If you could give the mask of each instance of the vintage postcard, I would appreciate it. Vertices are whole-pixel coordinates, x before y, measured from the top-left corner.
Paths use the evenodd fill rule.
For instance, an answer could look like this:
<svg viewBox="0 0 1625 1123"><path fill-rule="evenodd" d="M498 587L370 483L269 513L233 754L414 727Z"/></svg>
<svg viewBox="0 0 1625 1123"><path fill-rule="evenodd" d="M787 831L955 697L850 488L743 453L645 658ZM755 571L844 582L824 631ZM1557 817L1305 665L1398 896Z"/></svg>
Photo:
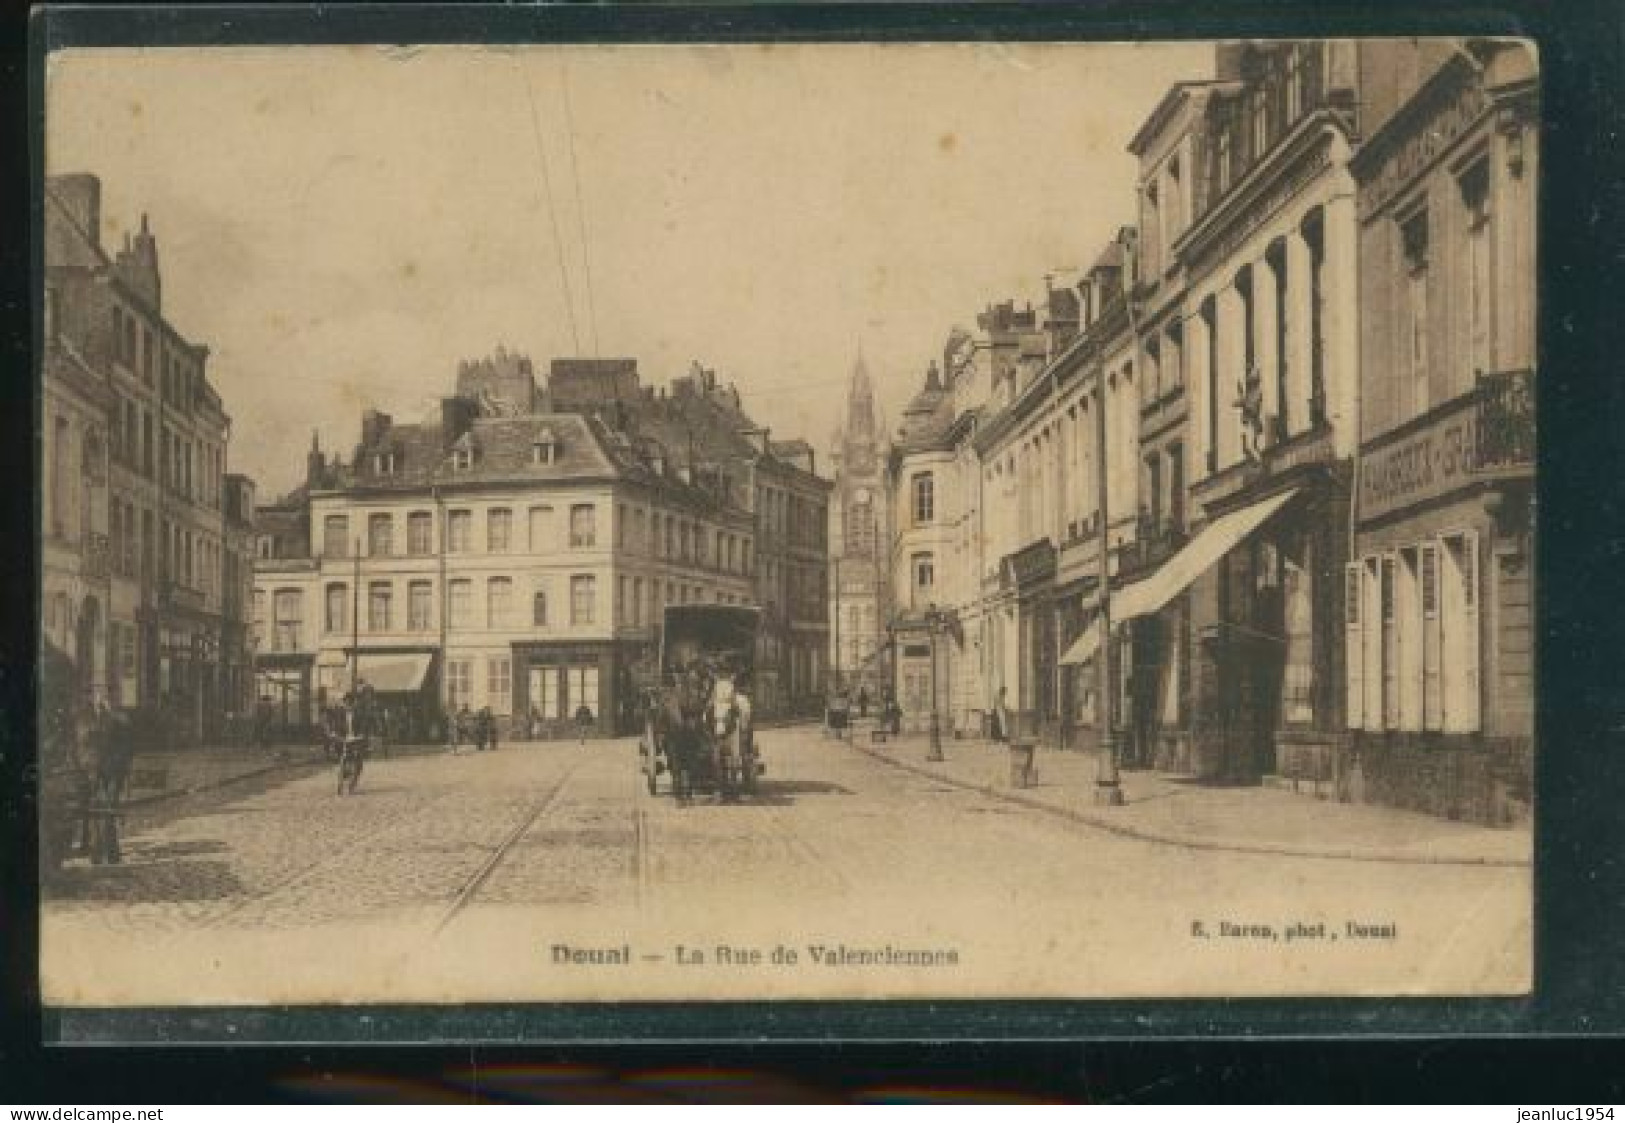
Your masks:
<svg viewBox="0 0 1625 1123"><path fill-rule="evenodd" d="M1538 54L1522 41L1441 38L1153 43L70 48L47 55L41 340L41 982L47 1007L781 999L1524 995L1531 988L1536 197L1541 155Z"/></svg>

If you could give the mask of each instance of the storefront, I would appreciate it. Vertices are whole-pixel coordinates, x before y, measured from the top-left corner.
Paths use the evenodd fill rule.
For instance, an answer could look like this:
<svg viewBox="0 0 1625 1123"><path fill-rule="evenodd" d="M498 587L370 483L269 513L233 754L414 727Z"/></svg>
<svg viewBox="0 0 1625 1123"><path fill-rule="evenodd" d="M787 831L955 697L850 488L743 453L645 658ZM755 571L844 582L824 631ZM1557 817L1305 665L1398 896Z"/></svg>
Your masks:
<svg viewBox="0 0 1625 1123"><path fill-rule="evenodd" d="M1238 474L1224 495L1209 495L1204 526L1153 575L1125 586L1113 596L1112 619L1127 636L1128 710L1123 719L1130 735L1125 757L1211 781L1254 784L1272 776L1331 781L1341 726L1339 581L1347 540L1347 494L1337 467L1313 461L1293 466L1286 460L1273 474L1257 464Z"/></svg>
<svg viewBox="0 0 1625 1123"><path fill-rule="evenodd" d="M1370 443L1362 455L1359 534L1346 574L1348 613L1346 690L1350 729L1350 798L1492 824L1515 822L1528 815L1532 766L1533 702L1532 660L1533 378L1525 371L1514 378L1488 378L1474 391Z"/></svg>
<svg viewBox="0 0 1625 1123"><path fill-rule="evenodd" d="M511 736L550 739L579 735L578 714L583 706L591 717L589 736L606 737L634 733L640 726L638 683L652 674L654 662L650 643L640 641L569 644L519 642L513 643L513 718Z"/></svg>

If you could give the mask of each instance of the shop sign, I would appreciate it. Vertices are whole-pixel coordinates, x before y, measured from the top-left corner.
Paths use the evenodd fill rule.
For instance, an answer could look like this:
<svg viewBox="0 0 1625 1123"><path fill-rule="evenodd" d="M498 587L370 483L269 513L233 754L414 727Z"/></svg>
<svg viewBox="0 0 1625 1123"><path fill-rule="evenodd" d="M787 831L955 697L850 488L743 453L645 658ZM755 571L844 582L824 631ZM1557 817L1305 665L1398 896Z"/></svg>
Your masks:
<svg viewBox="0 0 1625 1123"><path fill-rule="evenodd" d="M1362 520L1377 519L1395 511L1443 496L1470 483L1477 470L1476 412L1469 402L1440 416L1431 423L1393 442L1363 454L1360 459L1359 513Z"/></svg>

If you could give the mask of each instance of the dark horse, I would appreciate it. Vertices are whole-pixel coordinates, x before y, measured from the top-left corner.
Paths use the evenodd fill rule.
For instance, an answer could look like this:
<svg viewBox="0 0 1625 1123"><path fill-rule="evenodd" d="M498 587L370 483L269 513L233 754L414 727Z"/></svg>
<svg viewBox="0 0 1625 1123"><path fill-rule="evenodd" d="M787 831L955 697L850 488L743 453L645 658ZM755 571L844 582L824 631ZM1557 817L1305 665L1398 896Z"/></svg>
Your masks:
<svg viewBox="0 0 1625 1123"><path fill-rule="evenodd" d="M702 675L692 671L678 676L672 688L662 693L652 704L651 720L663 750L671 776L674 796L681 802L691 801L697 775L715 771L712 755L712 744L705 727L710 686Z"/></svg>

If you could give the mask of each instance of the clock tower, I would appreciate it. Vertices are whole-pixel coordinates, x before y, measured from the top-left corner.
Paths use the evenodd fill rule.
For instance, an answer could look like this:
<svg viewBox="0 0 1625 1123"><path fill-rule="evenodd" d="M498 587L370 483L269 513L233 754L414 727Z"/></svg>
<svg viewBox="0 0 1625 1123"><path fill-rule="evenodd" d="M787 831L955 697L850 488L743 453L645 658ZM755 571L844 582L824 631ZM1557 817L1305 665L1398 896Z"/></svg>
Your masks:
<svg viewBox="0 0 1625 1123"><path fill-rule="evenodd" d="M860 689L868 693L872 714L884 685L890 682L886 627L889 616L889 585L891 529L890 506L884 475L889 445L875 401L867 365L860 351L851 374L844 422L834 435L831 451L835 483L830 509L831 587L830 665L837 681L857 696Z"/></svg>

